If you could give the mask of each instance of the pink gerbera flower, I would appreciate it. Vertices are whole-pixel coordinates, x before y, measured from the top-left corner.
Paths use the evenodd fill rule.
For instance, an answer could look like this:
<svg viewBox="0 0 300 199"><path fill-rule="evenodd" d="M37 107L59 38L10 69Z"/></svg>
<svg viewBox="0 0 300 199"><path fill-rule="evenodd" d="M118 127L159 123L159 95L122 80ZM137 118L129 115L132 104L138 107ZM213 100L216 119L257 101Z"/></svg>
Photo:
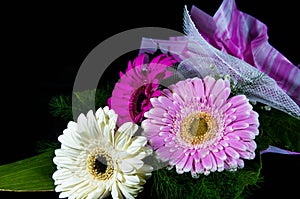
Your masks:
<svg viewBox="0 0 300 199"><path fill-rule="evenodd" d="M147 61L149 57L145 54L141 54L135 58L133 62L129 61L128 66L125 73L120 72L120 79L115 85L111 98L109 98L108 103L110 108L115 110L115 111L119 116L118 121L118 125L122 124L129 121L137 124L143 120L144 113L151 108L150 98L160 96L159 81L168 77L173 73L166 68L174 65L177 61L171 57L165 54L161 54L155 57L148 63Z"/></svg>
<svg viewBox="0 0 300 199"><path fill-rule="evenodd" d="M175 166L177 173L190 172L193 177L198 177L202 172L207 176L210 172L227 170L234 171L244 166L244 159L253 159L255 156L256 143L254 140L259 133L258 126L259 126L258 115L253 109L247 98L243 95L237 95L229 98L230 92L230 84L228 80L218 79L218 80L208 76L203 79L197 78L187 79L179 82L162 91L161 96L151 99L152 108L144 114L146 119L142 122L143 132L153 147L159 160L168 162L171 167Z"/></svg>

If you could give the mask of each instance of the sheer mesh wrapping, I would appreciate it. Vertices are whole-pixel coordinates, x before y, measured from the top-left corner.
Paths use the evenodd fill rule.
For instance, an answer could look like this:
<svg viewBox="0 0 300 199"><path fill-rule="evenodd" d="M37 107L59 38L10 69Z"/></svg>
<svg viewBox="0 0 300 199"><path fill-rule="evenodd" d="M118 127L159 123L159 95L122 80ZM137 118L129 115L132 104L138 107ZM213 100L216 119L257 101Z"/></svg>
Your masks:
<svg viewBox="0 0 300 199"><path fill-rule="evenodd" d="M251 101L259 102L287 113L295 117L300 118L300 108L278 85L275 80L270 77L266 74L260 71L244 61L219 50L211 45L201 36L191 18L186 7L184 9L184 32L186 36L180 37L171 37L170 40L158 40L146 38L143 38L141 46L141 52L150 51L154 51L158 45L162 52L174 54L173 55L181 61L173 77L172 82L177 78L181 79L198 76L199 77L204 77L207 75L215 76L226 75L230 75L236 87L240 87L241 94L245 94Z"/></svg>

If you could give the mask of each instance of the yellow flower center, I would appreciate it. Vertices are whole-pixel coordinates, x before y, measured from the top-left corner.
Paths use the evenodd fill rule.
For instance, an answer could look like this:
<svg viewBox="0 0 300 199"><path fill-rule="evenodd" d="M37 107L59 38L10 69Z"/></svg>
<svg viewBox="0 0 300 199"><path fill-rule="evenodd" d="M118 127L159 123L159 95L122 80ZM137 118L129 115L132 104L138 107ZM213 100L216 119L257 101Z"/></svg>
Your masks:
<svg viewBox="0 0 300 199"><path fill-rule="evenodd" d="M202 112L198 112L200 113L193 113L184 118L181 124L181 136L183 140L193 145L197 145L202 144L210 140L215 136L217 129L217 125L215 119L208 113Z"/></svg>
<svg viewBox="0 0 300 199"><path fill-rule="evenodd" d="M87 160L87 164L89 172L93 175L95 179L102 180L102 181L107 180L109 180L112 176L114 171L113 162L112 158L106 153L102 150L100 149L98 149L89 155L89 156Z"/></svg>

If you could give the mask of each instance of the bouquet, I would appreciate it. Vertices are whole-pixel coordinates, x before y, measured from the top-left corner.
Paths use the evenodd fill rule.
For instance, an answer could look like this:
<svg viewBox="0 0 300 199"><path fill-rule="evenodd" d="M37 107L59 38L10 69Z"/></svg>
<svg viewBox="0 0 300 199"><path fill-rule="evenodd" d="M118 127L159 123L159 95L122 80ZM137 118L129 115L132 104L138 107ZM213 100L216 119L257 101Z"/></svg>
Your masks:
<svg viewBox="0 0 300 199"><path fill-rule="evenodd" d="M51 114L65 121L67 125L54 142L41 142L42 148L41 153L31 158L0 166L0 191L52 191L57 193L59 198L229 198L250 198L253 191L263 187L261 172L263 165L261 155L267 153L275 153L287 155L300 155L300 137L298 127L300 123L300 86L299 82L300 70L267 42L267 26L255 18L238 10L234 0L224 0L213 18L194 5L189 11L186 5L183 9L183 33L163 28L144 28L128 31L107 40L96 47L87 57L78 71L74 84L72 96L53 96L49 103ZM106 85L98 85L100 77L107 75L99 65L106 66L126 50L137 50L137 54L128 60L128 65L120 71L112 70L117 78L110 79ZM128 49L111 50L112 55L100 60L101 54L121 38L132 41L142 35L138 47L126 43ZM159 38L160 35L169 35L166 39Z"/></svg>

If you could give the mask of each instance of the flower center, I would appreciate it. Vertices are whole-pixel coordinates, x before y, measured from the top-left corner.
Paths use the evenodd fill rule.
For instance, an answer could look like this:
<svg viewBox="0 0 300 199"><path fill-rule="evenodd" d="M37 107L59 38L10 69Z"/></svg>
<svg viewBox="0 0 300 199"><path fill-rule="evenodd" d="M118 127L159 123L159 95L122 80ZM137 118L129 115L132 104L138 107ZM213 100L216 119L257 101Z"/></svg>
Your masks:
<svg viewBox="0 0 300 199"><path fill-rule="evenodd" d="M100 180L107 180L111 178L113 174L114 171L113 162L112 158L106 153L102 150L101 149L97 149L97 150L89 155L87 162L89 172L97 179Z"/></svg>
<svg viewBox="0 0 300 199"><path fill-rule="evenodd" d="M193 113L184 118L181 124L181 136L183 140L193 145L198 145L213 139L217 131L217 125L215 120L209 113L203 112L199 112L201 113Z"/></svg>
<svg viewBox="0 0 300 199"><path fill-rule="evenodd" d="M142 86L135 90L135 91L131 96L130 100L129 101L129 110L131 118L137 124L143 120L144 113L149 110L151 106L150 102L150 98L158 94L158 90L157 89L158 87L159 86L153 83L149 83Z"/></svg>
<svg viewBox="0 0 300 199"><path fill-rule="evenodd" d="M140 87L132 94L132 95L130 100L129 109L131 116L131 118L135 121L140 119L136 117L143 111L142 106L143 101L148 97L145 95L145 91L146 87L145 85Z"/></svg>

